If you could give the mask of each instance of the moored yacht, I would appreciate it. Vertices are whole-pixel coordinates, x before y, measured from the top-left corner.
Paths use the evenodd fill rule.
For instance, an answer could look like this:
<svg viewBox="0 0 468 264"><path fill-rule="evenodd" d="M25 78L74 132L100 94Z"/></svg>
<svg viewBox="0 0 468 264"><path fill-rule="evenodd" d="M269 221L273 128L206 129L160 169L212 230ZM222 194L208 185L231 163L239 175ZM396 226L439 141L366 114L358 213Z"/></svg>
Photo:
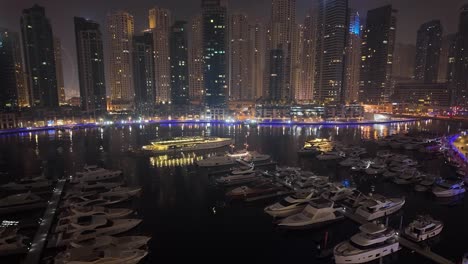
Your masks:
<svg viewBox="0 0 468 264"><path fill-rule="evenodd" d="M299 194L292 195L287 197L280 201L274 204L265 207L264 212L274 217L286 217L301 212L316 195L316 192L312 191L306 196Z"/></svg>
<svg viewBox="0 0 468 264"><path fill-rule="evenodd" d="M436 183L436 187L435 185L432 190L433 194L437 197L451 197L459 195L465 193L466 190L465 190L463 181L444 181L446 180Z"/></svg>
<svg viewBox="0 0 468 264"><path fill-rule="evenodd" d="M405 198L387 198L383 196L379 195L374 195L368 198L370 199L366 203L366 204L361 206L356 210L356 214L360 216L369 221L394 213L401 209L405 203Z"/></svg>
<svg viewBox="0 0 468 264"><path fill-rule="evenodd" d="M418 216L417 219L410 223L408 227L405 228L404 234L409 238L414 241L419 242L429 239L440 234L443 228L443 222L435 220L429 216Z"/></svg>
<svg viewBox="0 0 468 264"><path fill-rule="evenodd" d="M72 183L77 183L91 181L101 181L113 179L120 176L123 172L119 170L109 170L102 168L92 165L94 166L85 166L82 172L77 172L74 177L69 181Z"/></svg>
<svg viewBox="0 0 468 264"><path fill-rule="evenodd" d="M102 196L98 194L93 194L95 195L85 196L73 197L68 199L63 203L62 208L73 206L77 207L98 206L103 206L108 205L115 204L128 200L130 197L127 195L115 195L103 197Z"/></svg>
<svg viewBox="0 0 468 264"><path fill-rule="evenodd" d="M198 137L181 137L173 138L165 140L156 140L151 142L151 145L143 146L143 150L161 154L175 152L195 151L225 147L231 145L234 141L230 138L208 137L196 136Z"/></svg>
<svg viewBox="0 0 468 264"><path fill-rule="evenodd" d="M252 187L248 186L242 186L234 189L226 193L226 197L227 196L232 199L243 199L255 196L267 194L275 192L282 190L282 188L278 186L274 185L269 182L268 182L255 186Z"/></svg>
<svg viewBox="0 0 468 264"><path fill-rule="evenodd" d="M299 213L288 217L280 221L278 224L279 227L287 229L301 229L316 228L324 226L338 221L343 219L344 217L334 206L334 202L321 198L317 198L311 200L307 206Z"/></svg>
<svg viewBox="0 0 468 264"><path fill-rule="evenodd" d="M18 229L13 228L9 227L4 227L0 228L0 254L4 254L9 252L7 251L12 251L25 248L26 246L23 241L24 237L18 234L17 233Z"/></svg>
<svg viewBox="0 0 468 264"><path fill-rule="evenodd" d="M324 160L322 161L329 160L334 160L341 159L346 157L345 153L340 151L332 151L328 152L325 152L315 157L319 160Z"/></svg>
<svg viewBox="0 0 468 264"><path fill-rule="evenodd" d="M254 164L262 163L270 160L271 158L271 156L266 154L262 154L255 151L254 151L252 152L251 152L247 155L241 158L244 162Z"/></svg>
<svg viewBox="0 0 468 264"><path fill-rule="evenodd" d="M124 184L122 183L124 182L80 182L80 183L73 185L72 188L76 190L84 190L84 191L100 189L110 189L118 187Z"/></svg>
<svg viewBox="0 0 468 264"><path fill-rule="evenodd" d="M336 202L336 201L340 201L347 198L349 196L353 194L354 188L350 188L344 187L337 185L332 185L329 190L323 193L322 194L321 196L326 199Z"/></svg>
<svg viewBox="0 0 468 264"><path fill-rule="evenodd" d="M203 167L207 168L212 167L218 167L235 165L236 163L235 158L227 156L215 156L202 160L196 162L196 163L199 167Z"/></svg>
<svg viewBox="0 0 468 264"><path fill-rule="evenodd" d="M233 175L222 177L216 180L216 183L220 185L227 186L231 186L240 184L244 184L262 179L255 173L249 173L251 174L241 175Z"/></svg>
<svg viewBox="0 0 468 264"><path fill-rule="evenodd" d="M255 172L255 168L252 164L251 166L246 167L248 168L243 168L233 169L231 172L232 175L243 175L250 174Z"/></svg>
<svg viewBox="0 0 468 264"><path fill-rule="evenodd" d="M33 189L40 189L50 187L52 182L48 180L44 177L43 176L39 176L31 179L22 179L16 182L12 182L0 186L3 189L14 191L29 191Z"/></svg>
<svg viewBox="0 0 468 264"><path fill-rule="evenodd" d="M95 250L89 248L73 248L60 253L55 257L54 262L56 264L135 264L139 262L147 255L147 251L144 250L134 249L127 250L116 247L111 247L103 249Z"/></svg>
<svg viewBox="0 0 468 264"><path fill-rule="evenodd" d="M107 247L111 246L120 248L121 249L138 249L146 245L151 238L152 237L146 236L125 236L121 237L107 236L101 236L80 242L73 242L69 245L74 248L85 248L94 249Z"/></svg>
<svg viewBox="0 0 468 264"><path fill-rule="evenodd" d="M395 230L389 229L382 225L377 225L373 223L368 223L360 227L361 232L351 237L350 241L346 241L339 244L334 248L334 252L335 262L339 264L346 263L364 263L372 261L388 255L398 251L400 248L399 244L396 238Z"/></svg>
<svg viewBox="0 0 468 264"><path fill-rule="evenodd" d="M0 200L0 214L6 213L10 213L28 210L41 207L41 206L45 206L45 202L38 196L29 192L27 193L17 194L8 196Z"/></svg>

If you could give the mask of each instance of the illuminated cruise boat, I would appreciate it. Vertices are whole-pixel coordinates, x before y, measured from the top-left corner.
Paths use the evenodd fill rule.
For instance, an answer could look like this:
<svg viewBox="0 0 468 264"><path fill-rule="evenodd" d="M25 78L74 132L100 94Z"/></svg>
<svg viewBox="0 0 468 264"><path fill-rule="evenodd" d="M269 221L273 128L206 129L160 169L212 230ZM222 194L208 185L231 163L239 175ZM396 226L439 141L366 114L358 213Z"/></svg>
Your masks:
<svg viewBox="0 0 468 264"><path fill-rule="evenodd" d="M233 140L229 138L209 137L203 137L180 137L162 140L151 141L151 145L143 146L142 150L149 151L156 153L169 153L174 152L195 151L211 149L219 148L231 145L233 142Z"/></svg>

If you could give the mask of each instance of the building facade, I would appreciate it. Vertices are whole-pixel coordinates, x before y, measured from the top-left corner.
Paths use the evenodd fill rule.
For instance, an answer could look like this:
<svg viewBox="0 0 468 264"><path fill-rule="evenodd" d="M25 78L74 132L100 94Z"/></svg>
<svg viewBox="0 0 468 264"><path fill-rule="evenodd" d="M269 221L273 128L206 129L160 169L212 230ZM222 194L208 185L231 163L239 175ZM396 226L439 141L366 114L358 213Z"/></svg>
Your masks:
<svg viewBox="0 0 468 264"><path fill-rule="evenodd" d="M189 90L189 72L188 67L189 63L188 58L188 47L187 40L186 21L176 21L171 28L170 53L171 61L171 66L172 104L179 105L187 105L190 103Z"/></svg>
<svg viewBox="0 0 468 264"><path fill-rule="evenodd" d="M317 13L317 9L312 9L306 16L303 26L303 44L302 46L303 50L301 62L302 79L302 83L300 88L297 94L296 101L303 102L312 101L313 99L314 86L315 70L316 46Z"/></svg>
<svg viewBox="0 0 468 264"><path fill-rule="evenodd" d="M226 56L227 48L227 40L228 34L226 26L227 26L227 8L223 0L202 0L202 8L203 12L202 17L203 39L204 61L204 104L210 107L225 107L226 103L227 89L227 63L228 61Z"/></svg>
<svg viewBox="0 0 468 264"><path fill-rule="evenodd" d="M349 9L349 18L348 35L347 44L345 50L345 68L344 91L344 101L347 103L356 102L359 98L359 86L361 55L361 19L359 13L355 10Z"/></svg>
<svg viewBox="0 0 468 264"><path fill-rule="evenodd" d="M458 106L468 106L468 42L468 4L462 7L460 11L459 25L458 30L458 35L456 41L456 52L454 68L452 88L453 90L454 99L453 103Z"/></svg>
<svg viewBox="0 0 468 264"><path fill-rule="evenodd" d="M161 104L166 104L171 102L171 74L170 51L170 29L172 25L172 21L171 12L167 9L156 7L149 10L149 26L152 31L154 40L155 62L154 61L156 93L156 103Z"/></svg>
<svg viewBox="0 0 468 264"><path fill-rule="evenodd" d="M413 82L411 83L401 83L397 84L395 88L395 92L393 97L395 102L402 104L409 104L415 106L422 106L445 107L450 107L450 91L448 85L445 83L419 83Z"/></svg>
<svg viewBox="0 0 468 264"><path fill-rule="evenodd" d="M134 19L132 15L124 11L118 11L107 16L107 25L108 43L109 47L106 49L109 53L107 67L109 77L111 96L111 106L113 111L132 111L134 108L134 101L135 93L133 77L133 63L131 51L134 49L132 47L134 31Z"/></svg>
<svg viewBox="0 0 468 264"><path fill-rule="evenodd" d="M58 89L57 94L58 92L59 105L64 105L66 104L66 100L64 82L63 72L62 53L62 48L60 39L56 37L54 37L54 56L56 65L56 69L57 89Z"/></svg>
<svg viewBox="0 0 468 264"><path fill-rule="evenodd" d="M254 99L259 99L265 97L265 92L263 89L263 84L265 68L265 28L263 24L259 23L249 25L250 50L250 68L252 91Z"/></svg>
<svg viewBox="0 0 468 264"><path fill-rule="evenodd" d="M390 5L368 11L367 18L366 27L363 33L362 51L361 58L360 89L359 100L366 104L373 104L388 103L393 92L392 74L393 56L395 44L396 19L395 15L397 11Z"/></svg>
<svg viewBox="0 0 468 264"><path fill-rule="evenodd" d="M104 62L103 39L99 23L79 17L74 17L76 49L77 51L78 69L78 73L80 89L81 107L82 110L88 113L104 114L107 110L106 95L106 87Z"/></svg>
<svg viewBox="0 0 468 264"><path fill-rule="evenodd" d="M316 73L315 77L314 100L323 103L342 103L344 95L343 84L345 73L344 53L347 41L348 29L348 0L320 0L319 3L317 27L317 36L322 36L317 38L316 49L317 47L315 69Z"/></svg>
<svg viewBox="0 0 468 264"><path fill-rule="evenodd" d="M416 52L416 46L412 44L407 44L397 43L395 46L393 58L392 68L393 82L407 82L414 79L414 75Z"/></svg>
<svg viewBox="0 0 468 264"><path fill-rule="evenodd" d="M425 23L419 29L417 34L415 68L415 80L422 81L425 83L434 83L438 80L440 56L442 43L442 26L440 20L436 20Z"/></svg>
<svg viewBox="0 0 468 264"><path fill-rule="evenodd" d="M284 82L283 79L285 78L284 71L284 65L285 67L284 58L284 54L282 49L276 49L270 50L269 57L269 63L270 61L269 70L270 75L269 84L269 100L273 102L277 102L283 100L283 96L282 90Z"/></svg>
<svg viewBox="0 0 468 264"><path fill-rule="evenodd" d="M35 4L32 8L23 10L20 23L21 24L23 51L25 62L25 72L27 76L27 85L29 89L29 100L30 106L35 107L54 108L58 107L59 103L57 88L56 69L54 54L54 45L52 29L49 19L46 16L44 8Z"/></svg>
<svg viewBox="0 0 468 264"><path fill-rule="evenodd" d="M152 32L148 30L141 35L133 37L133 72L135 92L135 104L137 113L147 116L153 114L156 100L155 94L154 61L154 47L153 49L154 40Z"/></svg>

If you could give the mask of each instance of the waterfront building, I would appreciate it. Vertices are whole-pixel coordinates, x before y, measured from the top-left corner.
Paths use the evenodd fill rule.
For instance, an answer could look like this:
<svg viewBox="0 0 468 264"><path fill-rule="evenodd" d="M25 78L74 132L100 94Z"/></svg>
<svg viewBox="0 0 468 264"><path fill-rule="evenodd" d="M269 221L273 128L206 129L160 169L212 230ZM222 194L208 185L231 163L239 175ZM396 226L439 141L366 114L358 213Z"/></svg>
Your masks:
<svg viewBox="0 0 468 264"><path fill-rule="evenodd" d="M425 83L435 83L438 79L440 55L441 51L442 41L442 26L440 20L435 20L422 24L418 31L417 36L416 48L417 48L415 64L415 80L422 81Z"/></svg>
<svg viewBox="0 0 468 264"><path fill-rule="evenodd" d="M133 38L133 69L135 93L135 103L137 112L142 115L149 115L153 113L156 101L155 92L154 63L153 34L149 29L141 35L135 36Z"/></svg>
<svg viewBox="0 0 468 264"><path fill-rule="evenodd" d="M170 48L171 66L171 98L172 104L179 105L185 105L189 104L190 100L189 95L189 73L188 69L189 61L188 62L187 32L185 26L188 23L184 21L176 21L171 28Z"/></svg>

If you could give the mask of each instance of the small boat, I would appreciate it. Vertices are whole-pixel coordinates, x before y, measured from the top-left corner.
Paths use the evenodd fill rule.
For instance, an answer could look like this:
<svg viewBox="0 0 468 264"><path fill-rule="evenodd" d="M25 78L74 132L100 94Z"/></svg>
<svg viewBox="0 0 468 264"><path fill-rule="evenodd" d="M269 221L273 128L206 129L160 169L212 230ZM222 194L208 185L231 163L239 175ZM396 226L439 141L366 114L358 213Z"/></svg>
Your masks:
<svg viewBox="0 0 468 264"><path fill-rule="evenodd" d="M280 218L289 216L301 212L308 204L312 199L316 197L317 193L313 191L308 194L309 195L304 196L299 194L292 195L285 198L279 202L276 203L269 206L265 207L264 212L274 217L280 217Z"/></svg>
<svg viewBox="0 0 468 264"><path fill-rule="evenodd" d="M318 228L344 219L344 217L334 206L334 202L321 198L317 198L311 200L307 206L299 213L288 217L280 221L277 225L281 228L290 229L303 229Z"/></svg>
<svg viewBox="0 0 468 264"><path fill-rule="evenodd" d="M252 187L246 186L242 186L234 189L226 193L226 196L232 199L243 199L266 194L276 192L281 190L282 188L278 186L274 185L269 182Z"/></svg>
<svg viewBox="0 0 468 264"><path fill-rule="evenodd" d="M82 248L95 249L107 247L111 246L116 247L120 249L138 249L146 245L151 238L147 236L126 236L122 237L104 236L93 238L84 241L78 242L70 242L70 246L74 248Z"/></svg>
<svg viewBox="0 0 468 264"><path fill-rule="evenodd" d="M433 194L437 197L451 197L459 195L465 193L464 182L462 181L451 181L443 180L443 181L436 183L436 187L435 185L432 190Z"/></svg>
<svg viewBox="0 0 468 264"><path fill-rule="evenodd" d="M438 235L442 232L443 226L443 222L435 220L429 216L419 216L406 227L404 232L405 236L412 240L416 242L420 242L428 239Z"/></svg>
<svg viewBox="0 0 468 264"><path fill-rule="evenodd" d="M262 179L255 173L249 173L251 174L243 175L233 175L219 178L216 181L217 184L225 186L230 186L248 183L256 181Z"/></svg>
<svg viewBox="0 0 468 264"><path fill-rule="evenodd" d="M39 176L31 179L23 179L19 181L15 182L11 182L0 186L3 190L4 189L12 191L29 191L33 189L40 189L50 187L52 184L52 182L48 180L44 177L43 176Z"/></svg>
<svg viewBox="0 0 468 264"><path fill-rule="evenodd" d="M368 198L370 199L366 203L366 204L361 206L356 210L356 214L360 216L369 221L377 219L394 213L401 209L405 203L405 198L387 198L381 195L374 195Z"/></svg>
<svg viewBox="0 0 468 264"><path fill-rule="evenodd" d="M82 172L77 172L74 177L70 180L70 183L77 183L91 181L101 181L113 179L122 175L122 171L118 170L109 170L95 166L91 166L85 166Z"/></svg>
<svg viewBox="0 0 468 264"><path fill-rule="evenodd" d="M14 213L17 212L29 210L45 206L45 202L38 196L29 192L26 193L18 194L8 196L4 198L0 199L0 214Z"/></svg>
<svg viewBox="0 0 468 264"><path fill-rule="evenodd" d="M54 262L56 264L135 264L139 262L147 255L147 251L143 250L133 249L127 250L116 247L110 247L105 249L95 250L88 248L73 248L60 253L55 257Z"/></svg>
<svg viewBox="0 0 468 264"><path fill-rule="evenodd" d="M335 247L334 250L335 263L341 264L348 263L365 263L384 257L400 250L399 242L396 238L396 232L393 230L388 228L383 225L377 225L373 223L368 223L360 227L361 232L351 237L349 241L342 242Z"/></svg>

